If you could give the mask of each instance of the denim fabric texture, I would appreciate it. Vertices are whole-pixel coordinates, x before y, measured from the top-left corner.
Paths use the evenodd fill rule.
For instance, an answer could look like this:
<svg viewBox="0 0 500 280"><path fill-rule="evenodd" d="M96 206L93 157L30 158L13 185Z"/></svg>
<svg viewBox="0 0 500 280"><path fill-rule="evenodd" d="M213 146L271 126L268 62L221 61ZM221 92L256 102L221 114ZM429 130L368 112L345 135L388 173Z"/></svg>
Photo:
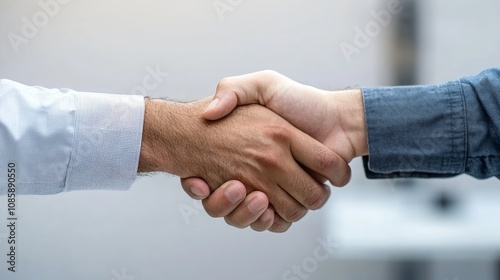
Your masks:
<svg viewBox="0 0 500 280"><path fill-rule="evenodd" d="M370 179L385 178L412 177L429 178L457 176L464 173L482 179L494 176L500 179L500 68L494 68L485 71L474 77L469 77L439 85L423 86L380 87L362 88L366 117L369 151L369 155L363 158L366 175Z"/></svg>

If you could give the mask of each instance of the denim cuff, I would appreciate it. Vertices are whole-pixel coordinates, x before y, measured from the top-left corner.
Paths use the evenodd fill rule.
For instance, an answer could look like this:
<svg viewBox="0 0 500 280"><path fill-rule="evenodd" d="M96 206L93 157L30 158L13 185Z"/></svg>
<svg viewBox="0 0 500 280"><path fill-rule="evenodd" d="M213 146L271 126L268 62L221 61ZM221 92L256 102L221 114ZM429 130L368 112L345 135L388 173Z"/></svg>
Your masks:
<svg viewBox="0 0 500 280"><path fill-rule="evenodd" d="M435 177L449 177L464 173L467 153L467 133L464 95L459 81L455 81L444 84L432 86L379 87L362 89L365 109L369 151L369 156L364 158L366 176L370 178L420 177L428 178Z"/></svg>

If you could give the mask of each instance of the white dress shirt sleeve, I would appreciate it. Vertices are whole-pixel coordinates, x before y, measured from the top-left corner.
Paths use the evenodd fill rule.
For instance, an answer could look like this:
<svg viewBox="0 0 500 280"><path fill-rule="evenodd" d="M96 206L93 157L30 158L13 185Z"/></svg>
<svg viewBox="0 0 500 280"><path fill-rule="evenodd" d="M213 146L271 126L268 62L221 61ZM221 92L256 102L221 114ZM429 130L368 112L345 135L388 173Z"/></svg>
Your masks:
<svg viewBox="0 0 500 280"><path fill-rule="evenodd" d="M9 180L13 171L10 167L14 166L15 178L14 186L17 194L52 194L75 190L125 190L130 188L136 178L141 144L144 115L144 98L140 96L77 92L65 89L50 89L26 86L9 80L0 80L0 194L6 194Z"/></svg>

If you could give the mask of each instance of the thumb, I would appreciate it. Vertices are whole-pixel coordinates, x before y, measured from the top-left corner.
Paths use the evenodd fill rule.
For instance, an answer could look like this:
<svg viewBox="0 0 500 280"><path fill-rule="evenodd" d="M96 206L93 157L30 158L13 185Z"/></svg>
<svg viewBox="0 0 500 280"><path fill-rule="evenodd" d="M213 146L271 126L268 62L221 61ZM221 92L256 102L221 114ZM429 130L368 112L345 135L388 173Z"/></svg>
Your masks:
<svg viewBox="0 0 500 280"><path fill-rule="evenodd" d="M211 103L208 105L203 114L203 117L208 120L217 120L228 115L230 113L231 113L238 104L238 99L237 94L231 91L226 92L217 92L214 97Z"/></svg>
<svg viewBox="0 0 500 280"><path fill-rule="evenodd" d="M238 105L254 104L255 103L265 105L266 95L268 85L262 86L272 80L278 74L274 74L268 71L261 71L244 75L226 78L220 81L217 87L213 101L208 106L203 114L203 117L208 120L217 120L229 114Z"/></svg>

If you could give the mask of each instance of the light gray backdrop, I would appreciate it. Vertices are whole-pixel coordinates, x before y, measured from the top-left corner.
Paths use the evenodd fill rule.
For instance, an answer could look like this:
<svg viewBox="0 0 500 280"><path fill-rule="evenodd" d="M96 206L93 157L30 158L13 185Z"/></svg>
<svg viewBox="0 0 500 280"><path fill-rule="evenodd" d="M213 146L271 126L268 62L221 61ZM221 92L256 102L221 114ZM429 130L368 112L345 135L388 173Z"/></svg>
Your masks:
<svg viewBox="0 0 500 280"><path fill-rule="evenodd" d="M327 89L355 86L390 85L392 81L389 46L394 22L373 32L369 42L361 47L355 43L356 28L362 29L375 20L373 13L386 9L387 0L328 1L324 0L219 0L188 0L100 1L94 0L28 1L0 0L0 78L7 78L31 85L71 88L77 90L129 94L145 91L149 96L164 96L183 101L198 99L212 94L218 81L223 77L266 69L274 69L304 83ZM478 210L486 224L497 224L498 214L499 185L497 180L478 181L465 177L441 181L416 181L411 191L399 187L397 181L366 181L359 159L352 162L354 181L345 189L333 191L332 198L324 209L310 214L284 234L259 233L231 228L222 221L210 218L183 193L177 178L167 175L140 178L129 192L77 192L45 197L26 196L19 199L18 272L14 274L6 271L6 226L0 227L0 279L141 280L182 279L389 279L395 272L390 261L399 259L398 251L410 257L415 255L412 248L401 248L411 243L410 239L394 247L396 254L384 252L384 258L379 256L392 242L383 238L370 240L362 225L374 219L366 219L366 213L386 209L388 214L404 212L408 204L400 202L388 207L386 201L424 200L443 190L460 197L479 196L471 209L481 209L474 205L491 205L487 210ZM468 0L438 1L420 0L420 34L418 79L422 83L436 83L476 73L500 63L499 2L492 0L472 1ZM494 236L484 244L451 254L460 258L470 258L469 251L479 252L480 258L468 266L452 265L437 269L431 266L429 279L493 279L492 253L484 248L496 248ZM338 249L325 261L314 260L314 250L328 237L337 237ZM379 235L403 232L405 218L386 221L382 219L374 225ZM446 234L436 241L434 229L430 227L430 233L419 239L431 249L455 237ZM151 69L163 72L154 88L144 89L141 81L150 74ZM435 219L437 214L428 213L419 206L421 225ZM359 52L347 57L340 48L343 43L355 46ZM366 242L354 250L350 249L349 237L355 235ZM302 277L285 273L295 265L308 269ZM6 198L0 197L0 225L5 224ZM466 215L454 217L455 225L469 225Z"/></svg>

